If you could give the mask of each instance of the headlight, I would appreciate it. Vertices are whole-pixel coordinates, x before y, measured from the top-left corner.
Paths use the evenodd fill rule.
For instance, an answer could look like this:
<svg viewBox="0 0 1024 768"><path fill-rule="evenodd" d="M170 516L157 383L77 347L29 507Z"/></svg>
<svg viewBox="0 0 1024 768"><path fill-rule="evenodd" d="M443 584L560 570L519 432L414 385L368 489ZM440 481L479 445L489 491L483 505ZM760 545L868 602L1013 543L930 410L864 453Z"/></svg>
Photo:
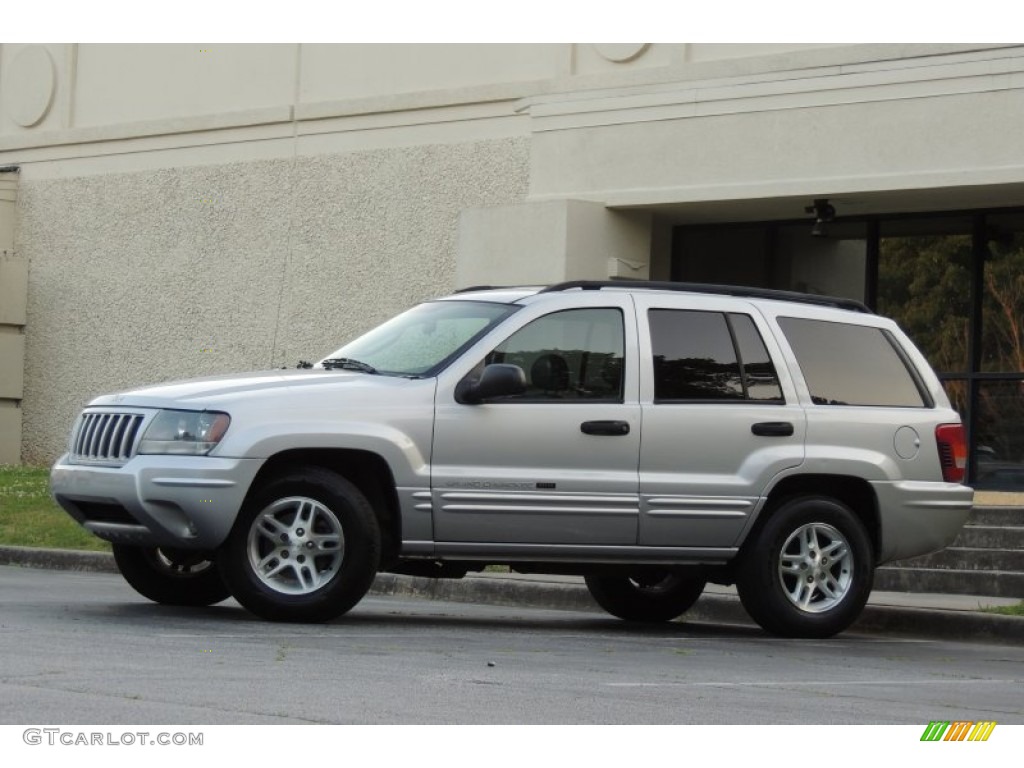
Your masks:
<svg viewBox="0 0 1024 768"><path fill-rule="evenodd" d="M140 443L138 453L143 454L171 454L204 455L208 453L220 442L230 423L230 418L226 413L165 410L159 412L149 425Z"/></svg>

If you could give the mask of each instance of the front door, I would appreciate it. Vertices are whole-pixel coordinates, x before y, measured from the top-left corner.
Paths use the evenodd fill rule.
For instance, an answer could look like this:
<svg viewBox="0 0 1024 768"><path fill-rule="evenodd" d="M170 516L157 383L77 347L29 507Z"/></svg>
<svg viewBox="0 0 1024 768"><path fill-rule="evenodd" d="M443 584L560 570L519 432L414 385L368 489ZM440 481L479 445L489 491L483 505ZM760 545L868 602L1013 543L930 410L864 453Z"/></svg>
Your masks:
<svg viewBox="0 0 1024 768"><path fill-rule="evenodd" d="M551 312L531 320L490 350L470 376L492 363L515 364L524 370L528 389L522 394L473 405L456 402L451 388L439 388L432 462L432 493L435 541L490 544L635 545L638 527L638 467L640 428L636 362L627 338L636 339L634 309L628 295L607 297L607 305Z"/></svg>

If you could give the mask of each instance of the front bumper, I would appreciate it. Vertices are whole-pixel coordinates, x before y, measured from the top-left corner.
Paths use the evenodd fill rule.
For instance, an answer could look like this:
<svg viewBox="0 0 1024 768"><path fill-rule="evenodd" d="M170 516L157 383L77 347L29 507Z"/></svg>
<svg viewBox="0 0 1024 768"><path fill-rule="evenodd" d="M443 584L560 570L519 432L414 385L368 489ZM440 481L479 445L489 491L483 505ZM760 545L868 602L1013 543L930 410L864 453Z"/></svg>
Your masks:
<svg viewBox="0 0 1024 768"><path fill-rule="evenodd" d="M51 492L57 503L84 527L99 537L113 543L208 550L220 546L226 538L248 491L262 463L262 459L238 459L197 456L137 455L119 468L70 463L64 454L51 469Z"/></svg>
<svg viewBox="0 0 1024 768"><path fill-rule="evenodd" d="M881 548L878 564L939 551L953 542L972 511L974 493L972 488L958 484L935 482L904 481L900 482L876 482L872 484L878 498L881 528Z"/></svg>

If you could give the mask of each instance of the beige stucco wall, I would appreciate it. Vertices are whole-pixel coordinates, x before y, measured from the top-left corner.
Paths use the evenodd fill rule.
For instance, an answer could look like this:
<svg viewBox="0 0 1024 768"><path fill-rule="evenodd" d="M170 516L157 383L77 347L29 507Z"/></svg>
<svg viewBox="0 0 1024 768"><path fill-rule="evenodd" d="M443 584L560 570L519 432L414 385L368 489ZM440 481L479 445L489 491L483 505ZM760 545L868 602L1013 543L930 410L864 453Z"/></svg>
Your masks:
<svg viewBox="0 0 1024 768"><path fill-rule="evenodd" d="M84 402L96 394L167 379L280 366L325 355L348 338L421 299L451 291L458 213L462 208L506 204L525 197L528 157L525 141L512 139L437 146L432 145L282 160L23 182L19 201L21 250L31 263L24 412L24 459L37 464L52 461L62 449L68 428Z"/></svg>

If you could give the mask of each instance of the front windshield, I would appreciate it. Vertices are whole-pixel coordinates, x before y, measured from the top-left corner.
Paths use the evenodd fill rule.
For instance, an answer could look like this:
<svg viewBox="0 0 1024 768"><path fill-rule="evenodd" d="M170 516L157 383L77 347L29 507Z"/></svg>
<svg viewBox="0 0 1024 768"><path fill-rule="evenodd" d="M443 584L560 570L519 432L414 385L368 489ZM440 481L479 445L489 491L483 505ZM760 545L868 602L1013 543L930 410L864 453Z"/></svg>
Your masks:
<svg viewBox="0 0 1024 768"><path fill-rule="evenodd" d="M366 364L382 374L401 376L423 376L435 374L463 349L520 307L513 305L488 302L446 300L421 304L395 317L332 353L319 362L316 367L324 367L325 360L342 359Z"/></svg>

